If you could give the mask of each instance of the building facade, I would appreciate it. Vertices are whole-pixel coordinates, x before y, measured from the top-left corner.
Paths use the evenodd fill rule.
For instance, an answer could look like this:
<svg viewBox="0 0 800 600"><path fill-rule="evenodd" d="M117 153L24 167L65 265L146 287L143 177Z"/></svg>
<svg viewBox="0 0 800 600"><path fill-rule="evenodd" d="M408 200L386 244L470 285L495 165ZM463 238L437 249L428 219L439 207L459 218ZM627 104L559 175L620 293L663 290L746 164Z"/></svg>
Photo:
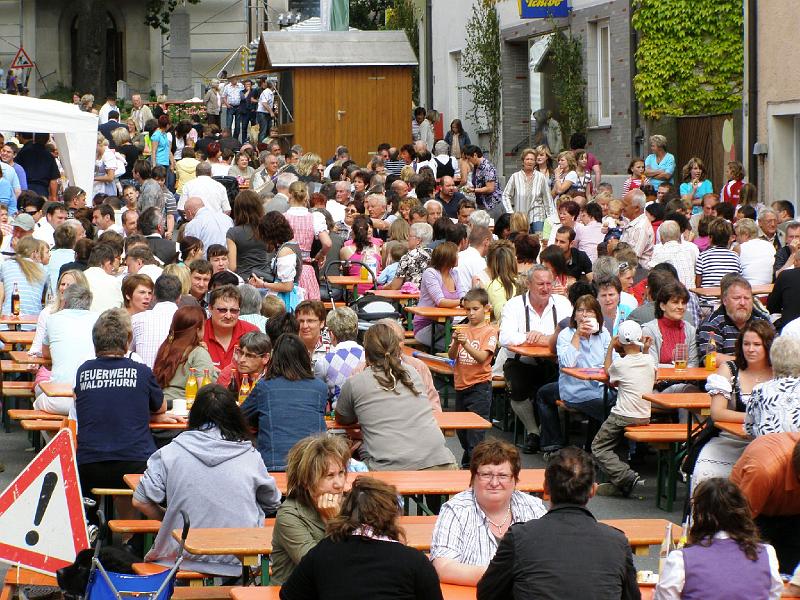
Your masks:
<svg viewBox="0 0 800 600"><path fill-rule="evenodd" d="M797 200L800 195L800 79L788 65L796 64L800 57L800 45L793 41L800 24L800 18L794 5L780 0L761 0L757 1L744 1L745 9L745 89L750 91L746 99L744 114L744 130L749 136L744 145L747 161L750 166L749 181L758 184L761 200L768 204L777 200L789 200L797 206Z"/></svg>
<svg viewBox="0 0 800 600"><path fill-rule="evenodd" d="M629 0L571 0L571 16L559 20L520 18L518 0L500 0L497 4L500 26L502 73L502 118L500 136L502 171L507 176L519 168L519 151L529 146L547 142L555 153L561 147L568 147L569 139L558 139L559 102L552 89L553 78L558 77L549 55L549 42L553 27L567 27L582 41L584 76L587 82L586 105L588 119L587 148L602 160L604 177L614 181L625 176L631 157L641 150L638 119L632 87L632 35ZM466 25L472 13L472 3L461 0L438 0L432 3L434 107L443 114L446 129L452 119L459 118L474 141L487 146L486 124L474 122L469 115L472 106L469 93L462 88L467 83L461 64L467 34Z"/></svg>
<svg viewBox="0 0 800 600"><path fill-rule="evenodd" d="M77 6L63 0L19 0L15 7L12 0L3 4L9 7L0 23L0 37L5 40L0 46L0 63L6 70L20 43L37 66L28 83L32 95L38 96L60 84L72 88L76 49ZM194 95L227 64L230 73L241 72L241 58L235 51L258 37L263 30L277 28L277 15L287 10L287 0L271 0L267 3L253 0L204 0L188 8L188 39L191 62L191 89ZM96 0L105 3L107 12L106 48L107 52L106 71L111 90L116 89L115 81L124 81L131 92L169 91L171 75L170 53L171 39L145 24L145 3L138 0Z"/></svg>

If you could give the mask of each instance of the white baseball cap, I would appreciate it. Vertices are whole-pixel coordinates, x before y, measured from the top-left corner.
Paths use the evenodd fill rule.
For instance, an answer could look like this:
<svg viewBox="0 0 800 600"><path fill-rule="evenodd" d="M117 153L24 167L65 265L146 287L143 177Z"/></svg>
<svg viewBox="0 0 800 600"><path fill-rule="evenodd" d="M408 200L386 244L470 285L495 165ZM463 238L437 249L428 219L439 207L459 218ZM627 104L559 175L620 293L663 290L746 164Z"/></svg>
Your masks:
<svg viewBox="0 0 800 600"><path fill-rule="evenodd" d="M642 348L643 348L642 339L642 331L641 327L637 322L630 320L625 320L618 328L617 336L620 342L625 345L630 344L635 344Z"/></svg>

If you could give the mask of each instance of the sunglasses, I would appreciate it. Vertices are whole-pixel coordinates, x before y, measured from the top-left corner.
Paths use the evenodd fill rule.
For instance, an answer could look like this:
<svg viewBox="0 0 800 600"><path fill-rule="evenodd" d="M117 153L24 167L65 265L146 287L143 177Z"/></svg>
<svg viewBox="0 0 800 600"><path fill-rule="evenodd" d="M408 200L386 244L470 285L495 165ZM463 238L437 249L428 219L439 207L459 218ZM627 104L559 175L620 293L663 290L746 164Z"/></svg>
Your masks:
<svg viewBox="0 0 800 600"><path fill-rule="evenodd" d="M239 308L229 308L215 307L214 309L218 314L222 315L227 314L229 313L233 315L237 315L241 313Z"/></svg>

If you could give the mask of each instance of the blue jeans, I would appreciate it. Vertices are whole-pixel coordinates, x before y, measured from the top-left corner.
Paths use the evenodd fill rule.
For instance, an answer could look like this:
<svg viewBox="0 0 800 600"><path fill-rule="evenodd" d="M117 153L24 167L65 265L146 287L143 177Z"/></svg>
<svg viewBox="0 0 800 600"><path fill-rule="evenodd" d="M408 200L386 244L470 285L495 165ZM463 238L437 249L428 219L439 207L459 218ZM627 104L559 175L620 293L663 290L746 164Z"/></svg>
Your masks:
<svg viewBox="0 0 800 600"><path fill-rule="evenodd" d="M262 143L265 138L269 135L269 131L271 126L272 118L270 114L266 112L257 112L256 115L257 122L259 126L259 131L258 135L257 144Z"/></svg>
<svg viewBox="0 0 800 600"><path fill-rule="evenodd" d="M238 112L239 108L237 105L236 107L228 107L226 111L225 128L231 130L232 137L239 139L241 127L241 116ZM233 127L234 121L235 119L235 130Z"/></svg>
<svg viewBox="0 0 800 600"><path fill-rule="evenodd" d="M543 221L535 221L530 224L529 232L532 234L539 233L543 231L545 222Z"/></svg>
<svg viewBox="0 0 800 600"><path fill-rule="evenodd" d="M489 420L492 396L492 386L491 381L478 383L462 390L456 390L455 410L460 412L469 411ZM466 430L458 429L457 435L464 451L461 461L462 468L468 468L472 451L477 444L485 439L485 430Z"/></svg>
<svg viewBox="0 0 800 600"><path fill-rule="evenodd" d="M541 443L541 450L550 452L566 446L569 442L564 437L559 418L558 409L556 402L560 397L559 382L552 382L541 387L537 393L536 400L539 416ZM565 405L571 409L577 410L601 424L605 419L605 408L603 403L602 390L599 391L601 395L597 398L581 402L573 402L563 399Z"/></svg>

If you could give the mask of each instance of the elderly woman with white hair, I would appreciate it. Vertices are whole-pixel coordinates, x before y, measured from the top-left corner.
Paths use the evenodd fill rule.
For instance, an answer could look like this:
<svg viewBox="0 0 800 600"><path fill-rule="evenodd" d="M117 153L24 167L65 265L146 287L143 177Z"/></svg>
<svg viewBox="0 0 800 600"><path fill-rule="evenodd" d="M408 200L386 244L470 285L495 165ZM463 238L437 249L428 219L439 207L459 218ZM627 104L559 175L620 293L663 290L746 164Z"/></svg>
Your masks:
<svg viewBox="0 0 800 600"><path fill-rule="evenodd" d="M743 277L753 286L773 283L773 266L775 254L775 247L769 241L759 238L759 230L756 222L748 218L743 218L736 222L734 229L736 235L737 243L733 250L739 254Z"/></svg>
<svg viewBox="0 0 800 600"><path fill-rule="evenodd" d="M331 407L335 408L342 385L353 373L357 372L364 363L364 348L357 342L358 330L358 317L352 309L347 307L340 307L332 310L327 314L326 325L331 337L332 348L321 358L315 362L313 367L315 376L325 382L328 387L329 395L328 399Z"/></svg>
<svg viewBox="0 0 800 600"><path fill-rule="evenodd" d="M433 199L426 201L423 205L427 212L427 223L432 226L438 219L442 217L443 213L443 204L438 200Z"/></svg>
<svg viewBox="0 0 800 600"><path fill-rule="evenodd" d="M260 332L264 332L267 320L261 313L262 296L258 290L253 286L249 284L240 284L238 287L241 297L239 318L256 326Z"/></svg>
<svg viewBox="0 0 800 600"><path fill-rule="evenodd" d="M649 180L648 182L657 190L660 184L665 183L671 183L676 166L675 156L667 152L667 140L665 136L657 134L651 136L649 140L651 153L645 159L645 175Z"/></svg>
<svg viewBox="0 0 800 600"><path fill-rule="evenodd" d="M648 264L649 268L665 262L673 265L677 271L679 281L688 288L695 288L695 267L697 254L695 245L682 240L680 226L676 221L666 220L658 227L658 235L661 243L654 246L651 260Z"/></svg>
<svg viewBox="0 0 800 600"><path fill-rule="evenodd" d="M755 437L775 433L800 432L800 338L793 336L782 336L775 339L770 350L770 357L774 378L755 387L746 409L744 424L745 429L748 434Z"/></svg>

